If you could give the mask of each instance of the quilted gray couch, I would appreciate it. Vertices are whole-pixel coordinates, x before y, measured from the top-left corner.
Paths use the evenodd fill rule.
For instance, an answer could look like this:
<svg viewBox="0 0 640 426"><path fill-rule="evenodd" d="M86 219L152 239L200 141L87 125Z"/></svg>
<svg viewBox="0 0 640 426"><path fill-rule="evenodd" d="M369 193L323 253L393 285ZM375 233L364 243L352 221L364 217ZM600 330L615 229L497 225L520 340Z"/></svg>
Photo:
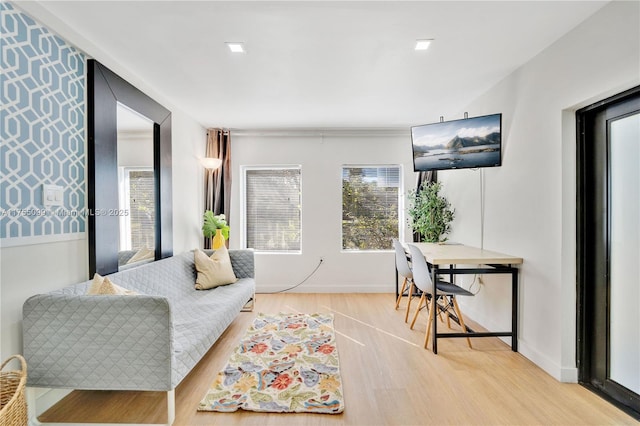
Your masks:
<svg viewBox="0 0 640 426"><path fill-rule="evenodd" d="M91 280L45 294L36 295L28 299L23 305L23 334L24 354L29 367L27 386L34 387L81 389L168 391L170 400L174 398L173 391L235 318L247 302L253 298L255 290L254 271L253 250L229 250L234 271L239 280L234 284L203 291L194 289L196 274L192 251L109 275L110 279L116 284L139 293L135 296L85 296ZM172 423L172 407L173 401L169 401L169 424Z"/></svg>

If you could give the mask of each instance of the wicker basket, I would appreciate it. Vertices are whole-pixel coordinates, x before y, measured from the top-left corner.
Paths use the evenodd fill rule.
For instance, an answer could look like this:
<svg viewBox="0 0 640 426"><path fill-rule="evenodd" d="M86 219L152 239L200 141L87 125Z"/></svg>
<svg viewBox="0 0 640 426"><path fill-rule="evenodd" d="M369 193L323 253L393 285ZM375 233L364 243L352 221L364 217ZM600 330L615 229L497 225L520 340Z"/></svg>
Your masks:
<svg viewBox="0 0 640 426"><path fill-rule="evenodd" d="M6 360L0 368L0 426L26 426L28 421L27 412L27 407L25 395L25 389L27 378L27 367L25 359L19 355L14 355ZM21 365L21 371L2 371L5 367L12 359L16 359L20 361Z"/></svg>

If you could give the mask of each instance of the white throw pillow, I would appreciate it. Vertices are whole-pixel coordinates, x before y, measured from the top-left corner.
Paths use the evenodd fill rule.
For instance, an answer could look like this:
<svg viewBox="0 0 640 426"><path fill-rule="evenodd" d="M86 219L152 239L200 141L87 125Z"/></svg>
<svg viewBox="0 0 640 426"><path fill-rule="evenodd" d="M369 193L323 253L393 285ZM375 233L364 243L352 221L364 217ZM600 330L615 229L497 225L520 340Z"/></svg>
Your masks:
<svg viewBox="0 0 640 426"><path fill-rule="evenodd" d="M216 250L209 258L205 253L198 249L194 250L194 261L197 273L197 277L195 287L198 290L210 289L219 286L235 283L238 280L234 273L227 248L223 245L220 249Z"/></svg>

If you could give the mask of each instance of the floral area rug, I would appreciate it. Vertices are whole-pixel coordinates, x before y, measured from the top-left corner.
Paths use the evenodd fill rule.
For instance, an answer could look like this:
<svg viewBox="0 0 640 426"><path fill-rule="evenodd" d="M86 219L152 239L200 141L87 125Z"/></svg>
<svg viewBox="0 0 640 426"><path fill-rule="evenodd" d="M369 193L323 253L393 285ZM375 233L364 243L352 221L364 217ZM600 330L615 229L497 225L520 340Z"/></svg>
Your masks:
<svg viewBox="0 0 640 426"><path fill-rule="evenodd" d="M335 414L344 411L343 396L332 314L258 314L228 362L224 370L220 372L198 407L198 411L232 412L241 409L263 412L299 412Z"/></svg>

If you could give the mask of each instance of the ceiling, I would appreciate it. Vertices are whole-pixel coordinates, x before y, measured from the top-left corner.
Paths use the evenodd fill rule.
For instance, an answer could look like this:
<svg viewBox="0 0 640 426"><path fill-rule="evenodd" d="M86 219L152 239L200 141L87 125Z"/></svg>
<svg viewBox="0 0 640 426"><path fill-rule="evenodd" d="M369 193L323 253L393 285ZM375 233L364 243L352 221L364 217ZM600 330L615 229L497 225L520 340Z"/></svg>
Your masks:
<svg viewBox="0 0 640 426"><path fill-rule="evenodd" d="M399 1L284 1L231 2L211 1L39 1L24 9L115 71L125 70L204 126L238 129L327 128L398 128L446 119L461 118L465 107L477 97L544 49L607 3L602 1L513 1L507 2ZM229 52L224 41L245 42L247 53L238 55ZM435 39L427 51L414 51L415 39Z"/></svg>

